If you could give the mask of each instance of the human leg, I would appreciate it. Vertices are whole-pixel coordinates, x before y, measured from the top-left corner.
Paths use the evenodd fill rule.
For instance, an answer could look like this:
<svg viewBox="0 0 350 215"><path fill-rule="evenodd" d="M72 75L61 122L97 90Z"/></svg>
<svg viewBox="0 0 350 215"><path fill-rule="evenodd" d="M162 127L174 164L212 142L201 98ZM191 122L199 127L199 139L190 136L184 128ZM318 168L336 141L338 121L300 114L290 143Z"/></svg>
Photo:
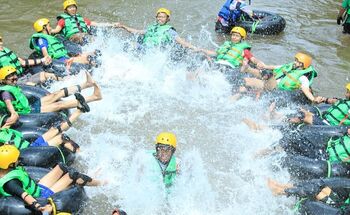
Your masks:
<svg viewBox="0 0 350 215"><path fill-rule="evenodd" d="M279 183L276 181L269 178L267 182L267 185L274 195L286 195L285 189L292 188L293 188L293 185L291 184L285 184Z"/></svg>
<svg viewBox="0 0 350 215"><path fill-rule="evenodd" d="M50 104L49 105L41 106L41 111L42 113L47 112L55 112L66 109L78 107L80 106L80 105L84 107L88 106L85 104L87 103L100 100L102 99L102 97L100 89L96 83L93 83L94 89L94 91L92 95L86 97L86 98L79 95L78 97L76 94L76 100L61 101ZM84 98L84 101L80 99L80 98Z"/></svg>
<svg viewBox="0 0 350 215"><path fill-rule="evenodd" d="M82 90L93 86L94 81L91 76L87 71L86 74L86 82L85 82L82 84L73 86L66 88L64 88L56 92L50 94L41 98L41 105L44 106L50 104L51 104L64 97L66 97Z"/></svg>

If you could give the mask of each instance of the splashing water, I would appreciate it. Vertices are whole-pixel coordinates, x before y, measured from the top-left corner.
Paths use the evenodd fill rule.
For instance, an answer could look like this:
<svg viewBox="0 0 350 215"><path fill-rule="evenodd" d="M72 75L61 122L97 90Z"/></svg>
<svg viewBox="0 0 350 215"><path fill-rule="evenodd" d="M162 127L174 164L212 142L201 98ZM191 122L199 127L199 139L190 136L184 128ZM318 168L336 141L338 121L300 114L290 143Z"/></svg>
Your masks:
<svg viewBox="0 0 350 215"><path fill-rule="evenodd" d="M274 214L291 214L293 199L272 196L266 185L266 179L270 177L286 182L289 178L286 171L280 169L276 158L255 159L254 154L260 149L266 147L280 138L281 134L275 130L270 130L259 133L253 133L241 121L245 116L258 121L262 121L261 115L267 109L263 102L257 102L249 98L244 98L234 104L228 99L232 89L221 73L212 71L200 74L197 80L187 80L187 64L169 61L169 52L157 52L138 57L128 52L124 52L125 44L131 46L132 42L123 40L120 34L108 37L98 36L95 42L85 49L90 50L97 48L102 50L102 67L95 70L93 77L101 87L104 100L90 104L92 112L82 115L76 129L72 129L68 132L80 143L82 151L79 156L78 165L92 176L109 181L107 186L96 188L86 188L91 199L83 212L87 214L109 214L115 206L119 205L130 214ZM139 167L147 163L145 152L154 148L155 135L163 131L170 131L176 133L178 140L178 146L175 154L181 161L181 172L171 190L171 194L167 196L163 187L146 179ZM65 85L77 84L83 80L83 73L78 76L65 81ZM51 89L62 89L61 83L56 83ZM88 90L83 95L93 92Z"/></svg>

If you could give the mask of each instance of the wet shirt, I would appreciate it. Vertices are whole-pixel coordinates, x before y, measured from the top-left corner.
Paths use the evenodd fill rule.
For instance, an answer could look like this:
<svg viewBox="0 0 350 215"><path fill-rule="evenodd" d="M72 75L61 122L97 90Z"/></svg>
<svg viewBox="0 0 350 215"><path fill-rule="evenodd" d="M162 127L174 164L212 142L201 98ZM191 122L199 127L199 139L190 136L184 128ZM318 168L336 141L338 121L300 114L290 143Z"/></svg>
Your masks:
<svg viewBox="0 0 350 215"><path fill-rule="evenodd" d="M40 51L41 50L44 48L48 49L48 41L44 38L39 38L34 42L40 47ZM68 58L64 57L60 57L62 58L56 59L62 62L66 61Z"/></svg>

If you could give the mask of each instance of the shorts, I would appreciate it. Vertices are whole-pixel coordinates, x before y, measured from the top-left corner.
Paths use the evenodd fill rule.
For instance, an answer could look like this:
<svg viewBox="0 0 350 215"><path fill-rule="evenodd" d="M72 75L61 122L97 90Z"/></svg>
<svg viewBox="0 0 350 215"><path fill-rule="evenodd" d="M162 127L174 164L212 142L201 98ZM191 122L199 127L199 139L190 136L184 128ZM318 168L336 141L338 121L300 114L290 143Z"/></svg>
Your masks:
<svg viewBox="0 0 350 215"><path fill-rule="evenodd" d="M38 99L32 104L31 105L31 113L41 113L41 101L42 100Z"/></svg>
<svg viewBox="0 0 350 215"><path fill-rule="evenodd" d="M18 84L26 84L27 82L31 82L37 84L39 84L41 82L40 79L40 73L37 73L33 75L29 74L23 76L18 79Z"/></svg>
<svg viewBox="0 0 350 215"><path fill-rule="evenodd" d="M44 140L42 136L40 136L33 142L32 142L30 146L33 147L48 146L49 146L48 142Z"/></svg>
<svg viewBox="0 0 350 215"><path fill-rule="evenodd" d="M219 19L221 18L219 18L216 23L215 26L215 31L219 33L226 33L224 34L230 33L231 30L233 26L224 26L220 20Z"/></svg>
<svg viewBox="0 0 350 215"><path fill-rule="evenodd" d="M40 196L38 197L44 198L48 198L54 194L54 192L49 188L41 184L38 184L38 185L40 188Z"/></svg>

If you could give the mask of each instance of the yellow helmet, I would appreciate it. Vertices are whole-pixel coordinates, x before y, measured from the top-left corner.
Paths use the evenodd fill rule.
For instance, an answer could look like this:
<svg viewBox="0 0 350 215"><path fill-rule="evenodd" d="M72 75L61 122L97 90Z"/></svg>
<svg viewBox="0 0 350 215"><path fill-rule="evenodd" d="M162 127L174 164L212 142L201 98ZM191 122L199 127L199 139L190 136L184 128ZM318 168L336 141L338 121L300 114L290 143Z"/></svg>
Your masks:
<svg viewBox="0 0 350 215"><path fill-rule="evenodd" d="M171 11L165 8L159 8L156 13L158 16L158 13L164 13L168 16L172 15L171 14Z"/></svg>
<svg viewBox="0 0 350 215"><path fill-rule="evenodd" d="M350 82L346 84L346 88L349 92L350 91Z"/></svg>
<svg viewBox="0 0 350 215"><path fill-rule="evenodd" d="M65 1L64 1L63 5L63 9L66 10L66 8L72 5L75 5L77 8L77 4L75 0L67 0Z"/></svg>
<svg viewBox="0 0 350 215"><path fill-rule="evenodd" d="M312 61L312 57L306 54L302 53L301 54L300 52L296 54L295 57L299 62L303 63L303 68L305 69L309 67L311 65Z"/></svg>
<svg viewBox="0 0 350 215"><path fill-rule="evenodd" d="M245 39L247 35L246 30L244 28L240 27L236 27L232 28L232 29L230 33L233 34L231 33L236 33L240 34L243 39Z"/></svg>
<svg viewBox="0 0 350 215"><path fill-rule="evenodd" d="M3 80L9 75L16 72L17 71L15 67L13 66L5 66L1 68L0 71L0 80Z"/></svg>
<svg viewBox="0 0 350 215"><path fill-rule="evenodd" d="M3 169L8 169L9 165L16 162L18 160L20 153L18 149L15 146L11 145L4 145L0 147L0 168Z"/></svg>
<svg viewBox="0 0 350 215"><path fill-rule="evenodd" d="M159 134L156 139L156 143L154 144L162 144L171 146L176 149L176 147L177 143L175 134L168 132L163 132Z"/></svg>
<svg viewBox="0 0 350 215"><path fill-rule="evenodd" d="M35 31L38 32L44 31L43 30L45 25L46 26L48 23L49 25L49 19L45 18L43 18L36 20L36 21L33 26Z"/></svg>

